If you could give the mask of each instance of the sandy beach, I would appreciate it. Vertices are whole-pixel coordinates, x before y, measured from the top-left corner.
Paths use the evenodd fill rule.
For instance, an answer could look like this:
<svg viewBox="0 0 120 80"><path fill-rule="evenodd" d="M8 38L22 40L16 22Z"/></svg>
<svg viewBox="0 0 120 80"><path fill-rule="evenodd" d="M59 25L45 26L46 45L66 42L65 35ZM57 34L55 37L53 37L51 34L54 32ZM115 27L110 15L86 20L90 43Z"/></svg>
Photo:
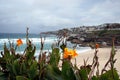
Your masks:
<svg viewBox="0 0 120 80"><path fill-rule="evenodd" d="M101 71L108 60L110 55L111 49L112 48L99 48L98 51L97 56L98 54L99 65L99 67L100 73ZM95 51L96 50L92 49L85 52L81 53L78 53L80 54L76 57L77 65L78 66L80 66L84 64L84 60L83 62L84 58L86 61L88 57L87 65L88 64L92 64ZM116 60L117 58L116 64L115 62L115 67L120 75L120 48L115 49L117 50L115 57ZM75 61L73 59L72 61L73 65ZM109 67L107 67L109 70L110 64Z"/></svg>

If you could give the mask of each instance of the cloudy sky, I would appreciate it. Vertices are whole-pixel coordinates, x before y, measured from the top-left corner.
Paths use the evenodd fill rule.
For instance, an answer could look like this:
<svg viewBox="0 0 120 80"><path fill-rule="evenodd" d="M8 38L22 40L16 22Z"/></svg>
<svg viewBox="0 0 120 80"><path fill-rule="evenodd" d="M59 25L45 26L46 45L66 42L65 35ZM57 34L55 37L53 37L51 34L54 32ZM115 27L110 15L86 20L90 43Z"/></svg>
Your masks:
<svg viewBox="0 0 120 80"><path fill-rule="evenodd" d="M31 34L32 33L39 33L43 31L51 31L60 29L65 28L75 27L85 25L96 25L106 23L112 23L116 22L120 23L120 9L119 11L120 5L120 0L0 0L0 33L5 32L3 33L8 33L12 32L13 33L21 33L25 32L27 26L28 28L29 26Z"/></svg>

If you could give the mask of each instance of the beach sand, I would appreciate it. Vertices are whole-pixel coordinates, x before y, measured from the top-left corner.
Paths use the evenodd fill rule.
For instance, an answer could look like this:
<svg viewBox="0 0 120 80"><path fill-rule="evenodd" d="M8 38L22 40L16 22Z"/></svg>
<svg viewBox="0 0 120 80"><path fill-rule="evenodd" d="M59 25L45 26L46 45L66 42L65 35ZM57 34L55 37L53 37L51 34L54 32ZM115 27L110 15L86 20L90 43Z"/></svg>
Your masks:
<svg viewBox="0 0 120 80"><path fill-rule="evenodd" d="M99 70L101 74L101 71L108 60L110 56L111 48L99 48L98 51L97 56L98 54L99 66ZM79 54L76 58L78 68L79 67L82 65L84 65L84 60L83 62L84 58L86 61L88 57L87 65L88 64L92 65L90 64L92 64L95 51L95 49L92 49L85 52L81 53L79 53ZM116 64L115 62L115 67L119 74L120 74L120 48L115 49L117 50L115 57L116 60L117 58ZM73 65L75 62L74 58L72 61ZM110 64L109 67L107 67L108 70L110 68Z"/></svg>

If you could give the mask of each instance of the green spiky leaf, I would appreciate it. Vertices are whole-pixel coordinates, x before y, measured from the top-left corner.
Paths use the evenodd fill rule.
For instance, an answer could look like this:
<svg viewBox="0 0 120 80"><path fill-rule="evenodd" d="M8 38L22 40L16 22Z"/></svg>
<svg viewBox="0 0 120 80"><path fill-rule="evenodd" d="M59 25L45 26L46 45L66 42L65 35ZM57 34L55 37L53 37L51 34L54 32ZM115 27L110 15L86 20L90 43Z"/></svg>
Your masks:
<svg viewBox="0 0 120 80"><path fill-rule="evenodd" d="M63 62L62 69L62 76L64 79L65 80L76 80L73 68L70 62L66 60Z"/></svg>
<svg viewBox="0 0 120 80"><path fill-rule="evenodd" d="M16 76L16 80L31 80L23 76Z"/></svg>

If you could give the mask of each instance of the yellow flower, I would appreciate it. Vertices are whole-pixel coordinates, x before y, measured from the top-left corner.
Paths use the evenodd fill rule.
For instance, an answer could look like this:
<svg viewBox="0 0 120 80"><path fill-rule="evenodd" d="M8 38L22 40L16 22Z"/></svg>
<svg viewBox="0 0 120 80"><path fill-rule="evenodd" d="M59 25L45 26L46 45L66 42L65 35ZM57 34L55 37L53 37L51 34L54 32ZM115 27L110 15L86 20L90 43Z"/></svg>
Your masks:
<svg viewBox="0 0 120 80"><path fill-rule="evenodd" d="M17 46L19 46L23 44L22 40L20 39L18 39L17 42Z"/></svg>
<svg viewBox="0 0 120 80"><path fill-rule="evenodd" d="M63 58L66 59L70 57L71 58L73 58L77 56L78 54L77 55L76 50L71 50L73 49L68 50L68 48L65 48L64 51Z"/></svg>

